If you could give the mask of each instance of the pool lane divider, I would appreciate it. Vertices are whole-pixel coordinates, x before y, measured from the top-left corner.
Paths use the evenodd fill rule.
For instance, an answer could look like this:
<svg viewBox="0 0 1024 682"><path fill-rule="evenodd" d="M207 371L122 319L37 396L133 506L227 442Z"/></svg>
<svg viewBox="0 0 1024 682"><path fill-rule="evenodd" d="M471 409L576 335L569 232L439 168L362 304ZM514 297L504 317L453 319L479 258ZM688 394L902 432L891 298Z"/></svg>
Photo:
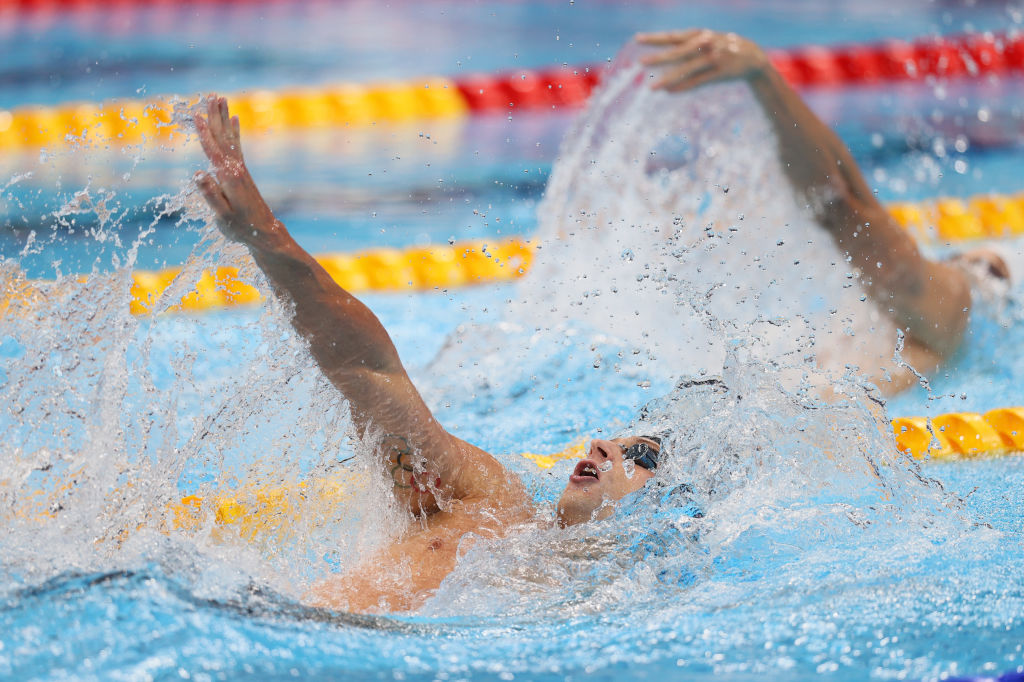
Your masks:
<svg viewBox="0 0 1024 682"><path fill-rule="evenodd" d="M412 247L403 249L375 248L355 253L320 254L315 258L339 285L352 293L444 290L476 285L512 281L524 275L532 262L534 246L528 241L514 238L502 240L458 242L444 245ZM237 267L226 266L202 271L197 282L179 300L168 303L159 300L183 270L179 266L155 271L133 271L131 277L129 309L135 315L147 315L155 308L177 312L200 311L231 306L257 303L263 299L258 289L245 281ZM23 314L47 299L63 282L76 287L88 282L88 276L82 275L58 283L15 277L9 278L0 285L0 322L7 315Z"/></svg>
<svg viewBox="0 0 1024 682"><path fill-rule="evenodd" d="M247 541L268 542L280 541L310 521L311 510L321 519L335 518L342 513L349 491L360 475L353 473L341 473L289 484L251 485L232 492L188 495L169 506L167 520L170 528L192 532L207 528L221 540L233 534ZM1007 407L983 413L950 413L931 418L917 417L898 418L892 421L897 450L918 459L941 461L999 456L1024 451L1024 407ZM541 470L547 470L564 460L577 459L585 455L585 439L558 452L549 454L521 453Z"/></svg>
<svg viewBox="0 0 1024 682"><path fill-rule="evenodd" d="M983 414L971 413L948 413L928 419L924 417L904 417L893 420L892 424L896 440L897 450L908 454L916 459L930 459L936 461L977 457L987 457L1024 452L1024 407L1008 407L991 410Z"/></svg>
<svg viewBox="0 0 1024 682"><path fill-rule="evenodd" d="M340 286L352 293L375 291L415 291L444 290L468 286L512 281L524 275L533 260L533 245L517 238L499 241L469 242L401 249L377 248L351 254L341 253L317 255L316 259ZM221 267L214 270L204 270L193 290L172 306L173 310L196 311L233 305L255 303L261 300L259 290L239 279L239 269L234 267ZM170 268L156 272L138 271L132 273L130 310L134 314L146 314L180 272L180 268Z"/></svg>
<svg viewBox="0 0 1024 682"><path fill-rule="evenodd" d="M887 205L887 209L896 222L913 234L919 241L938 243L1014 237L1024 234L1024 193L1013 195L984 194L966 198L940 198L923 202L895 202Z"/></svg>
<svg viewBox="0 0 1024 682"><path fill-rule="evenodd" d="M398 82L250 91L229 96L230 104L247 133L353 126L528 110L547 111L583 106L600 78L605 65L583 65L509 71L496 74L472 74L452 79L431 77ZM810 46L787 50L769 50L768 57L784 77L796 87L849 85L922 80L928 78L980 78L1024 73L1024 33L984 33L955 36L930 37L912 41L887 41L862 45ZM172 104L164 98L142 100L112 100L101 103L78 102L51 106L29 106L0 111L0 150L31 149L78 144L93 141L127 145L167 139L177 127L172 122Z"/></svg>
<svg viewBox="0 0 1024 682"><path fill-rule="evenodd" d="M458 242L451 244L413 247L404 249L378 248L350 254L341 253L320 255L316 258L338 284L352 293L372 291L425 291L513 281L523 276L531 266L536 245L529 240L508 239L489 242ZM890 207L895 219L919 239L949 241L1024 235L1024 193L1016 197L979 196L967 200L942 199L926 204L898 204ZM212 271L204 271L192 292L174 305L175 309L193 311L259 302L262 298L255 288L240 280L237 268L222 267ZM146 314L178 274L181 268L169 268L159 271L135 271L132 276L130 308L133 314Z"/></svg>
<svg viewBox="0 0 1024 682"><path fill-rule="evenodd" d="M446 290L469 286L511 282L523 276L531 266L536 246L531 240L514 238L494 241L471 241L403 248L375 248L355 253L322 254L315 257L338 284L352 293ZM894 218L921 241L953 242L970 239L1012 237L1024 234L1024 194L1014 196L979 196L967 199L941 199L921 204L898 203L888 207ZM243 280L237 267L225 266L203 271L192 289L174 303L160 302L159 309L177 311L201 311L237 305L255 304L263 300L259 290ZM147 315L182 271L179 266L154 271L138 270L131 274L129 307L132 314ZM23 279L10 279L0 291L0 320L12 308L31 307L53 283ZM80 283L88 279L82 276L70 281Z"/></svg>

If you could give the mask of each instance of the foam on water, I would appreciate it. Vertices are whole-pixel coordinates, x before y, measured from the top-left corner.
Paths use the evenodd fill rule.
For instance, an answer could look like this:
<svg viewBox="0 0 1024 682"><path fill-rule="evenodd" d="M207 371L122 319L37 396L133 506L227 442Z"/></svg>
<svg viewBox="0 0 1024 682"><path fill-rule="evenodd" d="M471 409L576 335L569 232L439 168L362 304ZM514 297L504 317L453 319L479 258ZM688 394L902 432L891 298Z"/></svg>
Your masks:
<svg viewBox="0 0 1024 682"><path fill-rule="evenodd" d="M501 459L523 476L541 508L540 518L505 539L468 542L456 570L417 614L360 620L305 609L296 603L309 579L354 566L411 522L396 511L382 481L351 429L343 400L320 374L281 306L195 318L161 314L213 264L239 264L251 284L268 289L243 250L223 243L191 188L153 204L154 220L171 213L198 234L192 257L150 318L132 318L126 307L134 249L148 237L119 235L115 206L117 190L76 195L52 220L95 217L92 236L107 235L112 272L97 267L86 285L67 275L51 285L29 284L13 261L3 263L4 290L23 292L2 310L0 456L1 559L0 674L171 675L179 669L256 674L304 673L543 675L685 670L690 679L722 673L800 677L839 671L850 679L936 675L994 661L985 651L933 643L984 634L1001 670L1021 661L1020 532L987 528L911 460L895 454L881 400L854 377L839 378L837 401L826 404L814 397L816 338L854 339L868 329L888 334L848 277L844 262L789 195L766 124L741 86L725 85L677 99L649 91L627 54L566 142L542 209L541 250L537 265L500 322L455 330L433 362L411 370L441 421L495 452L550 448L598 431L668 431L666 460L655 484L623 502L610 520L558 531L548 520L571 463L544 473L513 453ZM166 508L188 492L204 494L341 473L351 481L339 514L327 516L300 494L291 497L302 519L251 543L218 530L209 504L198 529L175 529Z"/></svg>

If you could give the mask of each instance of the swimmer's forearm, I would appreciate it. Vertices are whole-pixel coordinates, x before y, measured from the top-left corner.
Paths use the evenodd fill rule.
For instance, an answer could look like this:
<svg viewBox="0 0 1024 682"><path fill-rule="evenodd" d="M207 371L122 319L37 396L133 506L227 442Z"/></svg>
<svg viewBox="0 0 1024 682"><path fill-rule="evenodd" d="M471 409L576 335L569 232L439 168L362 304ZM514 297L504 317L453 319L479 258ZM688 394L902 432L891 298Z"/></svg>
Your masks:
<svg viewBox="0 0 1024 682"><path fill-rule="evenodd" d="M671 92L690 90L711 83L741 78L747 82L773 127L784 172L801 200L858 270L868 292L914 338L942 356L956 348L964 327L970 299L963 277L950 272L948 267L923 258L914 241L891 217L874 196L846 146L832 130L818 118L771 64L766 54L757 45L735 34L723 34L701 29L640 34L637 39L640 44L661 49L642 58L643 64L661 69L653 87Z"/></svg>
<svg viewBox="0 0 1024 682"><path fill-rule="evenodd" d="M259 238L245 241L258 265L268 277L277 293L291 302L294 307L293 325L310 343L311 350L328 377L338 370L355 369L389 373L403 369L396 350L381 322L362 302L335 282L321 265L296 242L278 220L259 229Z"/></svg>
<svg viewBox="0 0 1024 682"><path fill-rule="evenodd" d="M778 138L780 156L788 176L823 226L831 232L838 246L861 272L861 280L873 297L915 338L943 356L950 355L959 344L966 322L966 310L970 305L970 293L965 281L946 265L929 261L922 256L913 238L896 224L871 191L847 147L835 133L817 117L775 69L769 66L752 74L748 80L755 95L771 121Z"/></svg>
<svg viewBox="0 0 1024 682"><path fill-rule="evenodd" d="M872 193L845 144L806 104L773 67L767 66L748 77L751 88L772 124L778 139L780 158L787 176L818 221L832 233L839 247L849 255L852 263L874 281L892 279L888 284L906 287L908 283L893 265L921 259L916 244L908 234L892 225L891 218ZM884 232L885 252L879 258L876 235ZM885 268L876 267L880 260Z"/></svg>
<svg viewBox="0 0 1024 682"><path fill-rule="evenodd" d="M821 195L829 190L859 201L872 201L873 197L847 147L835 133L814 113L774 67L767 65L747 76L752 90L771 122L778 138L780 155L785 171L795 186L810 198L828 199Z"/></svg>

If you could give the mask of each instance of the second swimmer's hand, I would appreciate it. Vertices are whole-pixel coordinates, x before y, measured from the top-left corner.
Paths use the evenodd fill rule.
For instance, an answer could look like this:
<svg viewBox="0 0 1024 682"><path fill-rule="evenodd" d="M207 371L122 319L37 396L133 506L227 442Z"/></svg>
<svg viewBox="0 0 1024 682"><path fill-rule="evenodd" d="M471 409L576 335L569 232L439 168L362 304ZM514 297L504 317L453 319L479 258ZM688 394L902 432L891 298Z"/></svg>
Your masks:
<svg viewBox="0 0 1024 682"><path fill-rule="evenodd" d="M207 116L196 116L195 122L201 145L212 166L213 175L202 171L196 174L196 183L207 202L216 215L219 228L229 238L249 245L264 244L272 239L277 230L276 219L260 194L245 164L241 149L238 117L229 115L226 99L212 95L207 100Z"/></svg>
<svg viewBox="0 0 1024 682"><path fill-rule="evenodd" d="M636 39L638 44L665 48L641 58L642 65L661 67L661 72L652 87L677 93L711 83L735 79L751 79L766 72L772 68L767 57L757 44L733 33L719 33L705 29L688 30L637 34Z"/></svg>

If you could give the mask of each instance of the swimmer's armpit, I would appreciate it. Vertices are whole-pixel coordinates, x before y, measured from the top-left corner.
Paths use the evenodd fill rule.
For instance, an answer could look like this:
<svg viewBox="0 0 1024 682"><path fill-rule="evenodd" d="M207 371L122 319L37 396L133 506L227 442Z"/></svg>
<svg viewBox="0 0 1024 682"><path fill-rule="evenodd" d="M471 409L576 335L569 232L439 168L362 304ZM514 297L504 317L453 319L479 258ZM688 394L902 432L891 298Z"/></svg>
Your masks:
<svg viewBox="0 0 1024 682"><path fill-rule="evenodd" d="M412 499L404 500L415 513L429 513L439 508L437 497L441 492L442 478L424 467L424 458L420 457L418 463L414 450L406 437L394 434L386 434L380 448L385 458L396 493L401 497L412 496ZM422 500L421 496L431 496Z"/></svg>

